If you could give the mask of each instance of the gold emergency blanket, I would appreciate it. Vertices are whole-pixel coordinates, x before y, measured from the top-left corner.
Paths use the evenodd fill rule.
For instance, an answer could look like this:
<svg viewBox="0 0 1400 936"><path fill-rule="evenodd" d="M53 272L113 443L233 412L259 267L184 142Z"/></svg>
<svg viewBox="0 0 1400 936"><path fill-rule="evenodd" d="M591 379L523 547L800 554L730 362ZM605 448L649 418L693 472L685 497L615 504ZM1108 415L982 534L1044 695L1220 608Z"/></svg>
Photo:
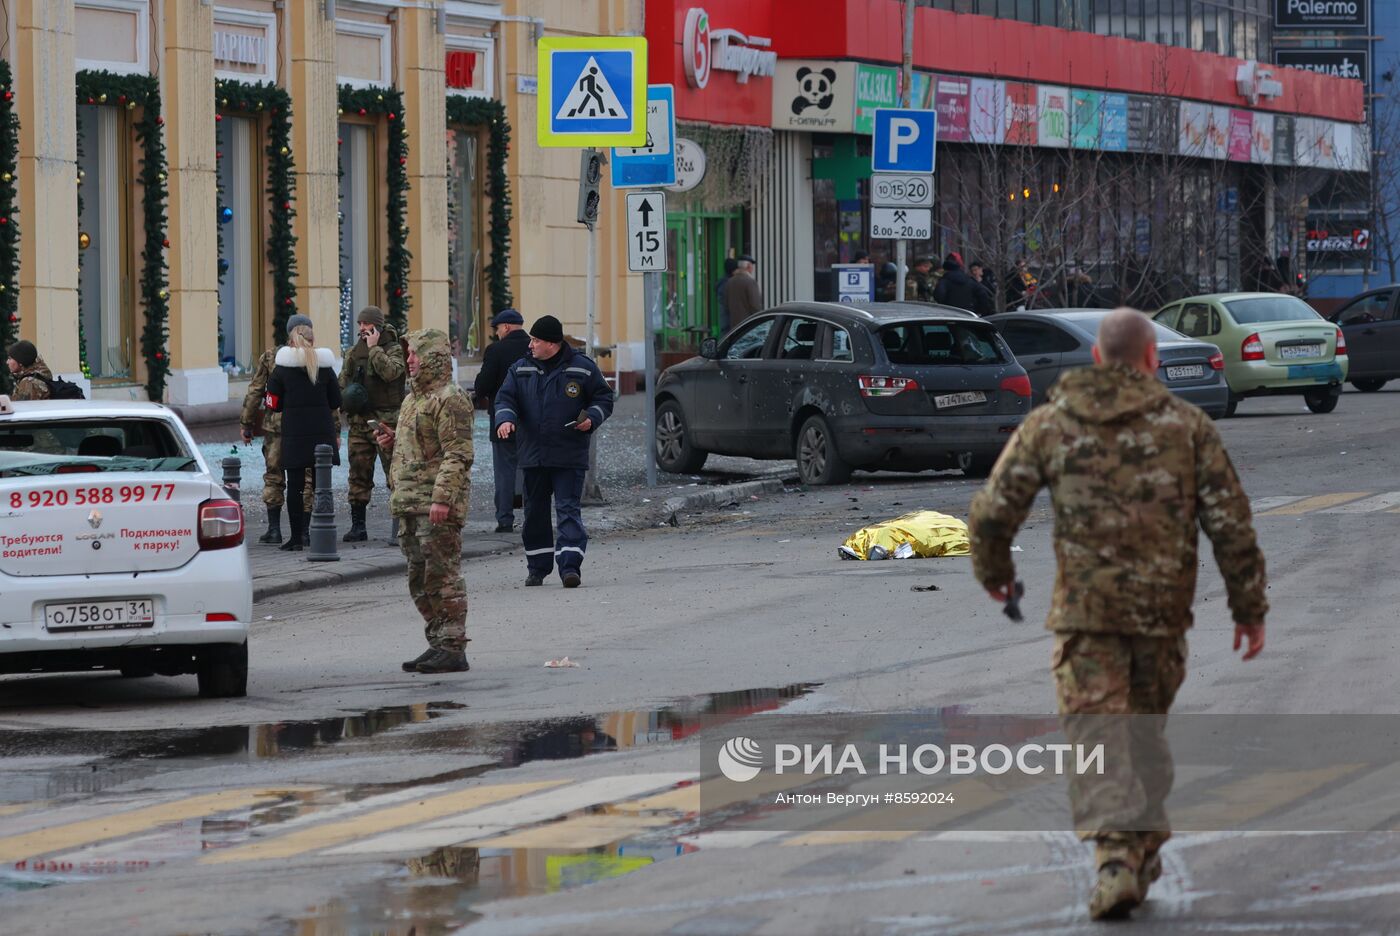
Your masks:
<svg viewBox="0 0 1400 936"><path fill-rule="evenodd" d="M936 511L917 511L891 520L865 527L852 534L839 549L840 558L862 560L920 558L969 555L970 547L967 523L959 519Z"/></svg>

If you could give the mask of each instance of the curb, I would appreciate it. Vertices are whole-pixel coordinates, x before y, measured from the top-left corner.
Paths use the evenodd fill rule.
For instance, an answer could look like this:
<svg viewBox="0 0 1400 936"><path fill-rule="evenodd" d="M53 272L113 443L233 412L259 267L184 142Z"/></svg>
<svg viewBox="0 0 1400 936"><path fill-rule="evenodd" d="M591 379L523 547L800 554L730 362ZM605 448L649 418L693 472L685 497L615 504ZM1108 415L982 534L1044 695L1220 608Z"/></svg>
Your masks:
<svg viewBox="0 0 1400 936"><path fill-rule="evenodd" d="M374 560L354 559L328 563L308 563L294 573L254 579L253 596L254 603L278 596L405 573L407 564L399 551ZM787 481L782 477L770 477L757 480L713 487L666 499L659 507L652 507L613 528L613 532L646 529L672 522L678 515L728 506L755 496L781 492ZM462 559L478 558L512 552L521 548L519 542L464 543Z"/></svg>

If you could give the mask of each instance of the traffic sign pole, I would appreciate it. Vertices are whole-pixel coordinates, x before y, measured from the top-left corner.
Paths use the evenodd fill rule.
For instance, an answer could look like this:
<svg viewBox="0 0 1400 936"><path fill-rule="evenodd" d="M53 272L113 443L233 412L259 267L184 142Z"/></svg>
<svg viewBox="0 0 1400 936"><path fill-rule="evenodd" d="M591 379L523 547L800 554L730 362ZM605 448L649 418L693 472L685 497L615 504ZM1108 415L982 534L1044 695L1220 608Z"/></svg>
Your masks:
<svg viewBox="0 0 1400 936"><path fill-rule="evenodd" d="M911 102L914 17L915 0L905 0L903 29L901 107L909 108ZM906 298L907 262L907 240L900 239L896 246L897 264L896 298L902 303Z"/></svg>
<svg viewBox="0 0 1400 936"><path fill-rule="evenodd" d="M663 277L661 272L649 272L644 274L644 383L645 445L647 453L645 457L647 487L654 488L657 484L655 383L656 379L656 358L655 337L660 318L661 299L663 292Z"/></svg>

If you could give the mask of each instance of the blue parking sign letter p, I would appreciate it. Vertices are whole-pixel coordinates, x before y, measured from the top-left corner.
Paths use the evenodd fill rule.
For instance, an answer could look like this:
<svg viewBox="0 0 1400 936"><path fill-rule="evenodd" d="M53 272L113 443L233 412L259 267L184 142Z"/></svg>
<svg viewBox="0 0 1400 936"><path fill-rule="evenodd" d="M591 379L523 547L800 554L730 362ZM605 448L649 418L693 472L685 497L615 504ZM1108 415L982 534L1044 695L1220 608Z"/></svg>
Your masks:
<svg viewBox="0 0 1400 936"><path fill-rule="evenodd" d="M929 110L899 109L877 109L875 113L872 167L875 172L889 172L931 174L934 170L934 152L936 133L936 112Z"/></svg>

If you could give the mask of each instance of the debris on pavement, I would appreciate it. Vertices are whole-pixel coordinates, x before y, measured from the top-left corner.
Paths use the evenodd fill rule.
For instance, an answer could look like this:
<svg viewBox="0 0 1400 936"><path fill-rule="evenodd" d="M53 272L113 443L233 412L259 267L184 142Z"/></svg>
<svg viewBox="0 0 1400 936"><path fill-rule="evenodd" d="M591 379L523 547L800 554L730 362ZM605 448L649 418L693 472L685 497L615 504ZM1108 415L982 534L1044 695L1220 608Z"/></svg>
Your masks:
<svg viewBox="0 0 1400 936"><path fill-rule="evenodd" d="M934 511L916 511L891 520L863 527L850 536L837 551L841 559L870 560L964 556L971 554L967 524L958 518Z"/></svg>
<svg viewBox="0 0 1400 936"><path fill-rule="evenodd" d="M548 661L544 664L544 668L579 668L580 664L572 660L567 656L562 658Z"/></svg>
<svg viewBox="0 0 1400 936"><path fill-rule="evenodd" d="M933 584L923 586L912 586L910 591L917 592L928 592L941 591L940 586Z"/></svg>

